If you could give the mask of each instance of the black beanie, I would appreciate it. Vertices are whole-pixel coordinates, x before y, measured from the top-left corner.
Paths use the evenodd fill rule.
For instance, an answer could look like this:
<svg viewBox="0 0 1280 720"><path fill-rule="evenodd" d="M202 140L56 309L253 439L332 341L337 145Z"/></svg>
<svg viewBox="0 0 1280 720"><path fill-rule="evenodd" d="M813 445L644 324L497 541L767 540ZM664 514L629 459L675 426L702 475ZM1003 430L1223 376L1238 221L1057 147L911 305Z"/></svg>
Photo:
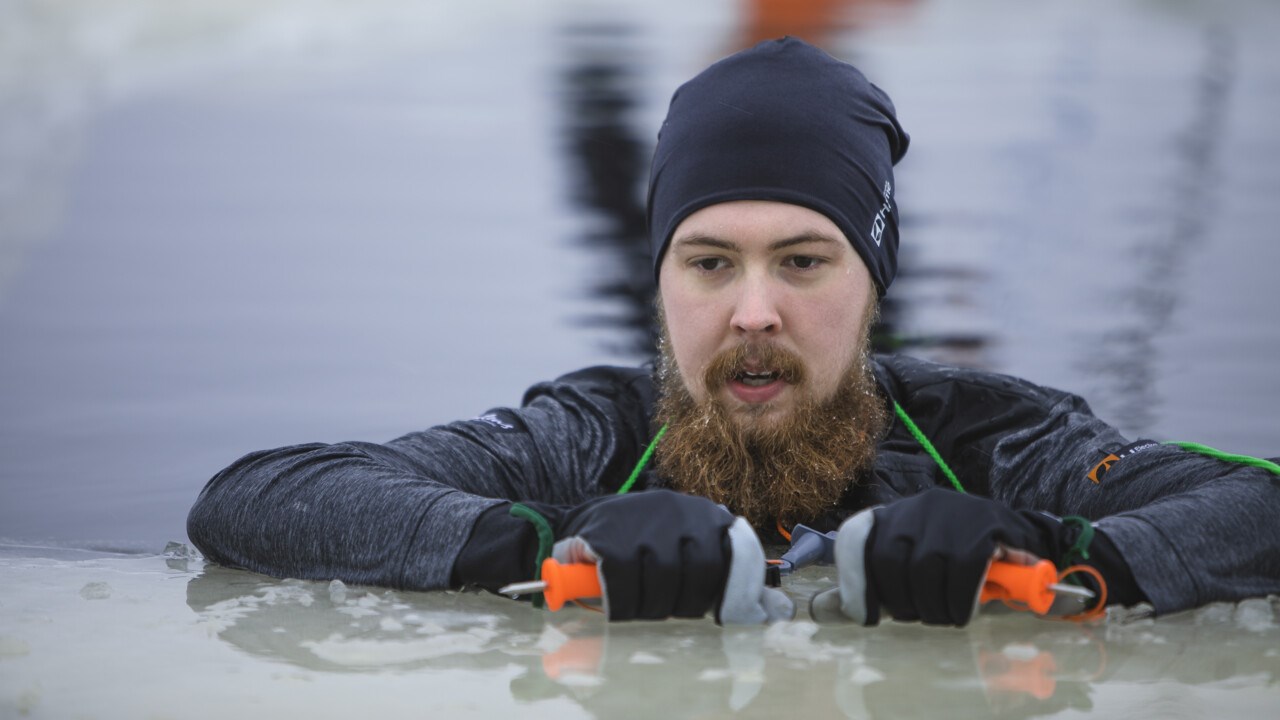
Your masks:
<svg viewBox="0 0 1280 720"><path fill-rule="evenodd" d="M800 40L788 37L763 43L717 62L675 91L660 134L651 169L647 213L655 279L667 245L676 227L693 212L714 204L736 200L773 200L803 206L826 215L844 233L867 267L881 297L897 273L898 225L892 167L906 152L910 138L898 123L891 100L855 68Z"/></svg>

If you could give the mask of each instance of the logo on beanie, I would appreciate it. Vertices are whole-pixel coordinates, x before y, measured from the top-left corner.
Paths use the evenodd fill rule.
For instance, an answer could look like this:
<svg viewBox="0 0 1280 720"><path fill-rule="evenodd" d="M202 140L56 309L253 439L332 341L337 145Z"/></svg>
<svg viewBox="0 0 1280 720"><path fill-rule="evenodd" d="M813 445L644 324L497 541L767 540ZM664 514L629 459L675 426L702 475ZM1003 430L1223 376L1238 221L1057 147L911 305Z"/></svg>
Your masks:
<svg viewBox="0 0 1280 720"><path fill-rule="evenodd" d="M891 212L890 201L892 190L891 185L889 181L885 181L883 189L883 204L873 221L870 234L877 247L881 246L883 232L886 225L886 216Z"/></svg>

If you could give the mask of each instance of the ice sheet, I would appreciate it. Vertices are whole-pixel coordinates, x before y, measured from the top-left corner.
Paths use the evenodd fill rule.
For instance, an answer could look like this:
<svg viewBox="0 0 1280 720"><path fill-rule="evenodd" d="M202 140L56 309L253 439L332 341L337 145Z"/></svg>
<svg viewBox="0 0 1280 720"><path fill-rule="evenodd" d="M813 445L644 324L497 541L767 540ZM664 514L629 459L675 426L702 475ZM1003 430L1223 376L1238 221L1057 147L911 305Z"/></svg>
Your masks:
<svg viewBox="0 0 1280 720"><path fill-rule="evenodd" d="M380 717L491 717L518 713L522 717L724 716L738 712L780 717L1027 716L1085 711L1104 718L1161 709L1178 718L1209 711L1229 717L1262 716L1280 706L1280 597L1219 605L1156 619L1141 611L1115 612L1100 625L1076 625L1009 613L987 613L962 631L891 623L873 629L820 627L804 618L766 628L719 628L711 620L607 624L599 614L570 607L555 614L497 596L461 592L409 593L324 582L282 580L211 566L181 550L158 556L79 559L0 557L0 715L39 718L228 717L251 709L256 717L287 713L319 718L376 711ZM830 568L809 568L787 585L800 604L830 577Z"/></svg>

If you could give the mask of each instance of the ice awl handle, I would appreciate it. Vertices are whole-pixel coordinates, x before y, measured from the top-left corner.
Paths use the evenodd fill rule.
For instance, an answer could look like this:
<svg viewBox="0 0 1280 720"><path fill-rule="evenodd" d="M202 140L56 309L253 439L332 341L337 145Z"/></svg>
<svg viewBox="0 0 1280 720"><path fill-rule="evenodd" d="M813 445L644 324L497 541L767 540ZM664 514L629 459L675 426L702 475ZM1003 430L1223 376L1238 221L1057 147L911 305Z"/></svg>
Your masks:
<svg viewBox="0 0 1280 720"><path fill-rule="evenodd" d="M510 584L499 589L499 594L518 595L542 592L549 610L557 611L568 601L582 599L599 598L602 594L597 565L592 563L560 563L552 558L546 558L541 567L541 580Z"/></svg>
<svg viewBox="0 0 1280 720"><path fill-rule="evenodd" d="M1071 594L1086 598L1092 598L1094 593L1084 588L1058 583L1057 569L1050 560L1042 560L1032 565L1024 565L1003 561L992 561L979 596L980 604L998 600L1020 603L1040 615L1048 613L1058 592Z"/></svg>

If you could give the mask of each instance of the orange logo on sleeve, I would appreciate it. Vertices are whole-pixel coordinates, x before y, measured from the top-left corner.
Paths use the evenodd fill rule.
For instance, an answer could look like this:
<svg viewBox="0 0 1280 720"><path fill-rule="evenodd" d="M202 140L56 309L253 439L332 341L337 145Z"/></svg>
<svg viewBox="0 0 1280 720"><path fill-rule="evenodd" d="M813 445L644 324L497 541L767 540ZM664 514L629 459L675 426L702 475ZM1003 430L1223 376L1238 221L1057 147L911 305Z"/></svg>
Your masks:
<svg viewBox="0 0 1280 720"><path fill-rule="evenodd" d="M1150 440L1139 440L1119 449L1111 451L1102 450L1106 455L1087 475L1088 479L1098 485L1104 477L1112 468L1115 463L1130 456L1160 446L1157 442Z"/></svg>
<svg viewBox="0 0 1280 720"><path fill-rule="evenodd" d="M1094 484L1100 483L1100 474L1105 475L1110 469L1112 465L1121 458L1113 453L1108 455L1089 472L1088 477Z"/></svg>

